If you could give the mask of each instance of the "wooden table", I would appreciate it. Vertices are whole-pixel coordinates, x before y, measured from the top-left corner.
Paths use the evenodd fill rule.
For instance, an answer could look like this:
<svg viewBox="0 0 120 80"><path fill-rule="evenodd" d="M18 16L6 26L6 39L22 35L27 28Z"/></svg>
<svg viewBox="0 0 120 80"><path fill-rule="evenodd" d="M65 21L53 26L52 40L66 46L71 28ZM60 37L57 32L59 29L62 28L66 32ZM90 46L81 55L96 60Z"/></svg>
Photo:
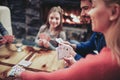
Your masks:
<svg viewBox="0 0 120 80"><path fill-rule="evenodd" d="M3 47L6 48L5 50L9 49L8 50L10 55L6 57L2 58L0 58L0 78L5 78L7 73L11 68L12 67L17 64L22 60L24 59L25 60L30 61L33 63L30 66L26 67L24 67L25 69L33 71L45 71L49 72L54 71L59 69L64 68L64 61L62 60L58 60L56 51L55 51L39 48L39 50L32 47L25 46L21 47L23 48L23 51L19 52L16 51L15 46L13 43L9 48L7 47Z"/></svg>

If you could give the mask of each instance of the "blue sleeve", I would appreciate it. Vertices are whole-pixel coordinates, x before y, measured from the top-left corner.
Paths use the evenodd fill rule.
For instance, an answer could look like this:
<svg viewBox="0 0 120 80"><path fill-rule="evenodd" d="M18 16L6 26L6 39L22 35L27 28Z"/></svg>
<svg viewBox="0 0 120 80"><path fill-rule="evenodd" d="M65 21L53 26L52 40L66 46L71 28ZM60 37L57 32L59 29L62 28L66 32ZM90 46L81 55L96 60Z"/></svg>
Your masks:
<svg viewBox="0 0 120 80"><path fill-rule="evenodd" d="M95 41L96 33L93 33L89 40L85 42L80 42L79 45L78 43L76 47L76 51L79 55L80 54L84 56L89 53L93 53L91 52L95 49L96 45L95 47Z"/></svg>
<svg viewBox="0 0 120 80"><path fill-rule="evenodd" d="M0 32L2 36L3 34L3 36L8 34L7 30L5 29L1 23L0 24Z"/></svg>

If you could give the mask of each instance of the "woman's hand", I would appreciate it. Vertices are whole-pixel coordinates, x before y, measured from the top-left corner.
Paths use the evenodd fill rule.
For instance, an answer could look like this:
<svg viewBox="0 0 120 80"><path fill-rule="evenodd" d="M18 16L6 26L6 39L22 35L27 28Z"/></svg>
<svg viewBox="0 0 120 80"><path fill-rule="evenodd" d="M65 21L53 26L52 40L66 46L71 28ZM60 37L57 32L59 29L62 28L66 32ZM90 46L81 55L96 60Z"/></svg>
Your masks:
<svg viewBox="0 0 120 80"><path fill-rule="evenodd" d="M65 65L68 67L75 63L76 61L72 55L68 56L70 57L65 57L63 58L66 63Z"/></svg>
<svg viewBox="0 0 120 80"><path fill-rule="evenodd" d="M64 55L63 58L67 64L67 66L70 66L76 62L76 59L75 61L74 57L76 54L76 53L71 46L64 44L60 43L57 49L59 49L58 52L59 54ZM60 57L60 56L59 55L59 57Z"/></svg>
<svg viewBox="0 0 120 80"><path fill-rule="evenodd" d="M76 53L73 48L69 45L61 43L60 43L58 47L59 47L64 50L67 49L68 52L69 50L69 54L73 56L73 58L76 54Z"/></svg>

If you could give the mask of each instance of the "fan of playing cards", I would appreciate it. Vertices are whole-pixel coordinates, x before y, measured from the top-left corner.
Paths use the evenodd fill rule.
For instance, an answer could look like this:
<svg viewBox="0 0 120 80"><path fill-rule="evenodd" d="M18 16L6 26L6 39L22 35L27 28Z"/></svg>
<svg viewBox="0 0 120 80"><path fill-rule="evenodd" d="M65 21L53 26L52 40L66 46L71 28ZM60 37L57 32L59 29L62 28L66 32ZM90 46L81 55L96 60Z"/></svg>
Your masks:
<svg viewBox="0 0 120 80"><path fill-rule="evenodd" d="M73 49L71 46L64 44L60 44L62 45L58 45L60 46L56 48L56 50L58 54L58 59L63 59L65 57L71 57L69 56L73 54L70 53L74 50Z"/></svg>

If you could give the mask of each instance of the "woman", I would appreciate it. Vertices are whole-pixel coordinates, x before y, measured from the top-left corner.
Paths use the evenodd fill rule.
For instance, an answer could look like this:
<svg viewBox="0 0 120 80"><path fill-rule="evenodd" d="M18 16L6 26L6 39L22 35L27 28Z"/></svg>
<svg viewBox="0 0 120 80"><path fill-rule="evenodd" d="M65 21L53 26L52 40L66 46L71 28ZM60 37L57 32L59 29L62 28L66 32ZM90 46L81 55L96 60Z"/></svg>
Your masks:
<svg viewBox="0 0 120 80"><path fill-rule="evenodd" d="M85 59L81 59L74 64L69 67L70 68L63 69L49 73L43 72L38 72L22 71L18 74L16 74L24 80L120 80L120 36L119 38L120 32L120 1L118 0L95 0L91 1L93 2L92 8L89 13L90 17L91 15L92 23L92 29L93 31L102 32L105 36L106 41L107 43L107 47L103 48L99 55L87 55ZM69 48L71 48L70 45Z"/></svg>
<svg viewBox="0 0 120 80"><path fill-rule="evenodd" d="M59 7L53 7L53 9L52 7L50 11L49 11L47 20L46 24L42 25L38 33L35 41L38 45L43 46L47 48L51 45L47 43L50 42L55 48L57 45L57 43L55 41L56 38L63 38L61 39L66 40L66 36L65 33L62 28L63 27L62 22L62 18L63 10Z"/></svg>

